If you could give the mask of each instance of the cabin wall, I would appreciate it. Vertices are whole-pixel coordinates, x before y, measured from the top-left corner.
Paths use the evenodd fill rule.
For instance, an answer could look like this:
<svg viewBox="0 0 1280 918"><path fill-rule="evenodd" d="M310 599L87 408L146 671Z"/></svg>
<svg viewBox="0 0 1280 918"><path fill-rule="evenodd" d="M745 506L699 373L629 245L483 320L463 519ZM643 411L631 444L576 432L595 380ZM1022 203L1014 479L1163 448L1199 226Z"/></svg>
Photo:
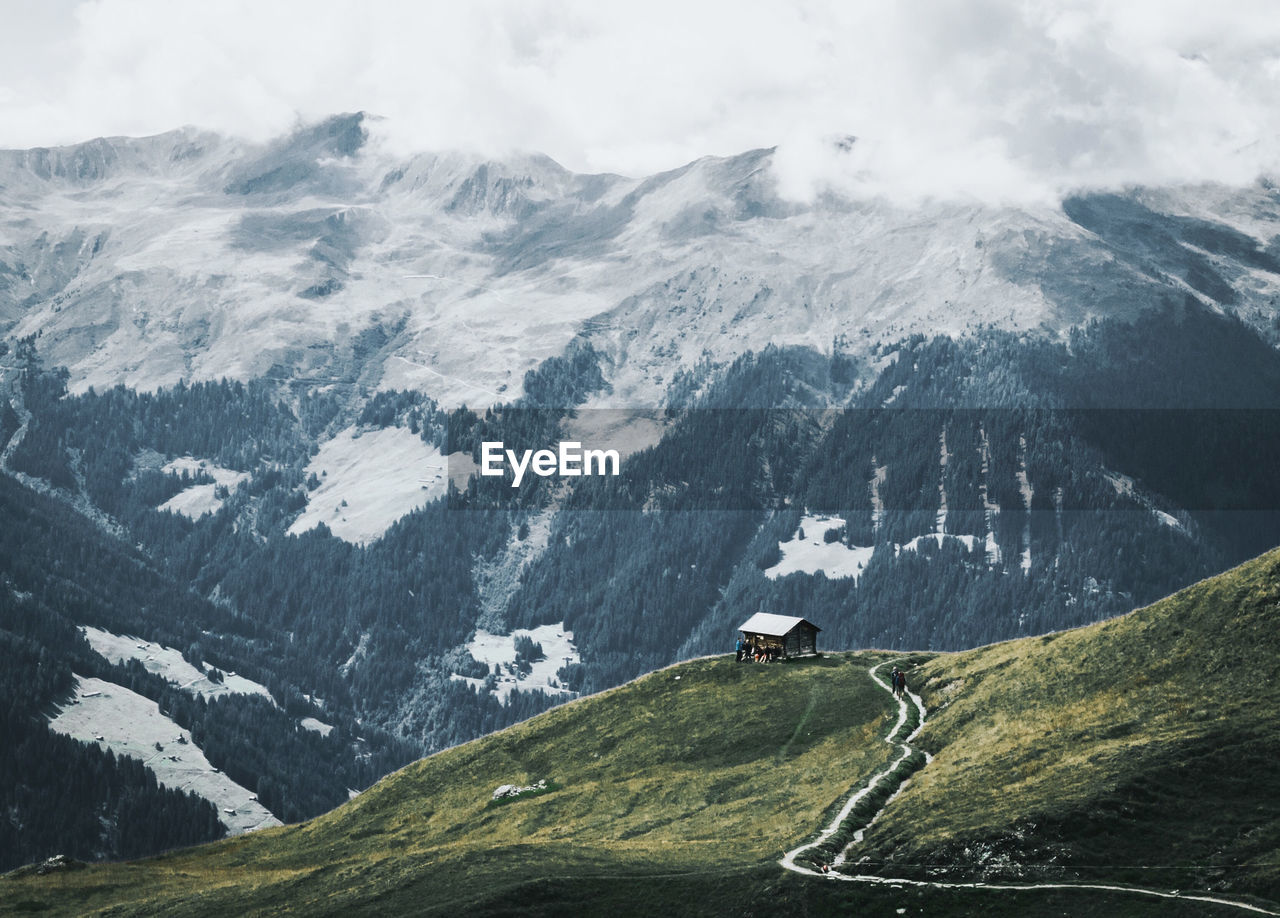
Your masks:
<svg viewBox="0 0 1280 918"><path fill-rule="evenodd" d="M752 632L743 632L746 643L750 645L782 648L786 655L791 656L809 654L816 654L816 630L803 627L797 627L783 637L770 636Z"/></svg>

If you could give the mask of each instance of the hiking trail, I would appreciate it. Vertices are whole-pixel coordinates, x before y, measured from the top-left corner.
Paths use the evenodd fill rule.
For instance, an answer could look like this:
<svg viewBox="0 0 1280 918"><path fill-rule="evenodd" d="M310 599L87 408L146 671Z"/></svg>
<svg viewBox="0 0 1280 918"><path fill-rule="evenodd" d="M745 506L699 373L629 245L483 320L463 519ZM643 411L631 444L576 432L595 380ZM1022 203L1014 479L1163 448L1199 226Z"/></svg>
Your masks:
<svg viewBox="0 0 1280 918"><path fill-rule="evenodd" d="M812 840L786 853L779 862L785 869L816 878L881 885L923 887L939 889L979 889L1001 891L1022 891L1075 889L1125 893L1157 898L1210 903L1262 915L1280 916L1280 912L1247 903L1200 893L1187 893L1130 886L1068 882L1032 883L1001 883L932 881L843 873L838 869L845 864L848 851L863 840L864 835L909 783L911 772L902 776L886 801L853 835L851 840L834 859L829 874L796 863L796 858L818 847L837 833L857 804L884 782L893 780L892 775L917 751L923 753L926 767L933 757L927 751L914 749L910 744L925 726L926 710L921 697L907 689L905 698L897 699L899 711L896 723L886 736L885 742L900 749L900 755L853 793L828 825ZM892 695L892 689L876 672L896 661L887 661L868 668L868 673L872 680ZM918 711L919 722L909 735L899 740L897 736L907 726L912 706Z"/></svg>

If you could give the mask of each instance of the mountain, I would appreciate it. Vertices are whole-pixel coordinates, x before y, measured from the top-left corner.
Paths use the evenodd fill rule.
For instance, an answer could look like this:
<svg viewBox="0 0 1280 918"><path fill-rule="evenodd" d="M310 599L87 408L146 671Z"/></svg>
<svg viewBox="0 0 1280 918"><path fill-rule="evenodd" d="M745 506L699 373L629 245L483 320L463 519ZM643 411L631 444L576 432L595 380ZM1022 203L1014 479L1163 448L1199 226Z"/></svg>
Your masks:
<svg viewBox="0 0 1280 918"><path fill-rule="evenodd" d="M324 817L131 864L56 869L53 877L26 870L0 880L6 912L212 915L278 908L384 914L737 913L763 908L780 915L899 909L937 914L1024 914L1051 910L1115 915L1236 913L1231 906L1124 891L1124 885L1250 903L1267 914L1280 892L1273 854L1280 820L1275 783L1276 614L1280 604L1280 552L1273 552L1141 610L1098 625L951 654L838 653L782 665L736 664L728 655L682 663L411 765ZM929 713L915 743L932 755L848 852L846 871L902 878L898 884L838 883L781 870L780 853L814 834L854 791L899 754L881 739L897 731L897 704L867 670L906 664L910 685L921 689ZM1020 891L907 884L915 879L1049 885ZM500 785L528 785L534 792L495 801Z"/></svg>
<svg viewBox="0 0 1280 918"><path fill-rule="evenodd" d="M183 787L165 737L89 729L86 678L115 684L113 725L163 715L206 756L198 779L229 831L317 816L398 766L684 659L724 651L742 619L759 609L817 619L830 646L955 650L1097 622L1147 603L1280 543L1280 356L1276 306L1278 200L1274 187L1129 188L1020 209L957 201L906 205L825 195L804 203L778 196L769 149L705 159L654 177L579 176L538 155L396 154L382 143L376 118L341 115L259 146L196 131L0 154L0 468L15 532L56 519L44 537L6 541L13 574L0 631L18 661L45 658L60 675L38 695L3 696L29 731L57 730L148 764L142 780ZM513 481L475 476L484 441L533 451L568 439L620 451L620 475ZM18 839L8 864L52 853L36 836ZM16 775L42 773L47 749L16 763ZM142 593L115 576L134 567L151 572ZM87 843L76 856L125 852Z"/></svg>
<svg viewBox="0 0 1280 918"><path fill-rule="evenodd" d="M857 354L916 333L956 335L982 325L1057 335L1094 317L1128 318L1184 294L1213 309L1232 308L1275 342L1280 204L1273 186L1136 189L1023 208L944 202L911 207L831 196L800 204L778 196L770 149L701 160L648 178L573 174L542 155L490 160L454 152L395 156L380 142L377 119L351 113L311 125L262 146L188 129L141 139L107 137L71 147L0 152L0 335L41 334L45 360L70 368L72 391L123 383L142 390L189 380L275 376L333 384L422 390L447 406L515 399L525 374L582 334L605 359L615 407L660 406L673 377L707 359L720 364L769 344L827 350L842 337Z"/></svg>

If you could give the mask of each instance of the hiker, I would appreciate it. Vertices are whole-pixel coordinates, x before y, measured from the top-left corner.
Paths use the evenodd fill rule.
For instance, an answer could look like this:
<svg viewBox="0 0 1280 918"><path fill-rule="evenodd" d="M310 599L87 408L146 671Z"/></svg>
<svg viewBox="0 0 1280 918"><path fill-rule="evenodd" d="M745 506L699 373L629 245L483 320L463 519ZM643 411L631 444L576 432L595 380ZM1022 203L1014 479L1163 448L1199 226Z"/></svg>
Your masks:
<svg viewBox="0 0 1280 918"><path fill-rule="evenodd" d="M898 696L901 698L906 695L907 691L905 672L900 671L897 676L897 680Z"/></svg>
<svg viewBox="0 0 1280 918"><path fill-rule="evenodd" d="M891 692L896 698L898 695L898 682L900 673L896 666L892 671L890 681Z"/></svg>
<svg viewBox="0 0 1280 918"><path fill-rule="evenodd" d="M736 642L736 662L742 662L744 649L744 643L741 637L739 637Z"/></svg>

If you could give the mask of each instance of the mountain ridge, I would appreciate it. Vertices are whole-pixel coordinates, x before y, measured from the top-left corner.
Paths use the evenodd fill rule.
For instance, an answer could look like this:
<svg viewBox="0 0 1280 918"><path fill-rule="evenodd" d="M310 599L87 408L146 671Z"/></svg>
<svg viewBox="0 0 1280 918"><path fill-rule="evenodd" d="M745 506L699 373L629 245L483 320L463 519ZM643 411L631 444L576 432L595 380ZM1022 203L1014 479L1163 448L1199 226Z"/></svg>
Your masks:
<svg viewBox="0 0 1280 918"><path fill-rule="evenodd" d="M607 357L613 392L601 405L661 405L673 374L707 359L722 363L771 341L828 350L837 338L864 357L875 342L920 332L961 334L987 324L1054 337L1094 316L1125 317L1188 293L1212 308L1231 307L1274 340L1277 276L1270 248L1280 236L1280 202L1267 182L1248 188L1135 189L1068 200L1065 208L1026 209L938 201L913 207L827 196L805 204L779 197L768 147L728 157L706 157L654 176L577 175L536 153L499 160L461 153L391 154L376 138L376 123L361 113L335 116L259 146L186 129L142 139L101 139L59 149L0 152L0 200L11 213L0 225L0 332L18 337L41 332L48 359L71 368L73 391L123 382L141 388L224 375L246 379L274 369L288 378L341 377L349 359L343 353L368 329L384 329L389 342L360 379L371 388L417 388L450 405L516 398L525 372L582 335ZM1147 234L1141 249L1128 244L1136 230Z"/></svg>

